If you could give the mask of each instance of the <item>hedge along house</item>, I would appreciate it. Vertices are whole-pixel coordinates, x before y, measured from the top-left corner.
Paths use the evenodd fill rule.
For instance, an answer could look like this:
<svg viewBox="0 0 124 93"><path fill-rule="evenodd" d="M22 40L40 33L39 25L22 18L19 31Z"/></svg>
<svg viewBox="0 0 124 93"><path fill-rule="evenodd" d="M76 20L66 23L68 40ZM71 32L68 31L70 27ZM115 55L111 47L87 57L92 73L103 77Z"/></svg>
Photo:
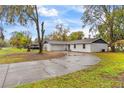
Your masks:
<svg viewBox="0 0 124 93"><path fill-rule="evenodd" d="M96 39L86 38L88 39L78 40L68 42L64 41L54 41L48 40L43 43L45 43L44 46L44 50L51 51L70 51L85 52L101 52L105 51L103 52L107 51L108 47L108 44L102 39Z"/></svg>

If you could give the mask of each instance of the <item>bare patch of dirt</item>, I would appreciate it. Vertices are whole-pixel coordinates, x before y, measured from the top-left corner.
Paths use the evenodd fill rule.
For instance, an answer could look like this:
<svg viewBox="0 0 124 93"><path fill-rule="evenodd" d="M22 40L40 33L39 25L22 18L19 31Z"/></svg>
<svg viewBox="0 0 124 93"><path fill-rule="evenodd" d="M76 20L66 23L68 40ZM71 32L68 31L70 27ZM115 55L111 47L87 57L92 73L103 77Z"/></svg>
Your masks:
<svg viewBox="0 0 124 93"><path fill-rule="evenodd" d="M119 81L124 82L124 73L119 73L121 74L117 77Z"/></svg>
<svg viewBox="0 0 124 93"><path fill-rule="evenodd" d="M118 79L119 78L108 75L101 75L102 77L103 78L107 80L113 80L117 81Z"/></svg>
<svg viewBox="0 0 124 93"><path fill-rule="evenodd" d="M34 59L48 59L61 57L65 55L64 53L54 52L49 52L47 53L40 54L36 53L20 53L7 55L6 56L12 57L21 56L19 57L23 56L27 59L31 59L29 60Z"/></svg>
<svg viewBox="0 0 124 93"><path fill-rule="evenodd" d="M116 77L116 81L119 81L120 82L120 86L114 86L114 88L124 88L124 73L120 73L118 77Z"/></svg>
<svg viewBox="0 0 124 93"><path fill-rule="evenodd" d="M116 85L116 83L113 83L112 89L113 88L124 88L124 72L122 73L120 73L119 76L115 77L109 75L101 74L100 74L102 78L106 80L110 80L119 81L120 83L120 85Z"/></svg>
<svg viewBox="0 0 124 93"><path fill-rule="evenodd" d="M4 55L2 56L1 61L2 61L3 58L5 62L1 62L2 63L7 63L20 62L28 61L39 60L45 60L50 59L57 58L65 56L65 53L57 52L48 52L41 54L28 52L26 53L17 53ZM17 60L17 58L19 59L21 60ZM8 60L9 59L11 60Z"/></svg>

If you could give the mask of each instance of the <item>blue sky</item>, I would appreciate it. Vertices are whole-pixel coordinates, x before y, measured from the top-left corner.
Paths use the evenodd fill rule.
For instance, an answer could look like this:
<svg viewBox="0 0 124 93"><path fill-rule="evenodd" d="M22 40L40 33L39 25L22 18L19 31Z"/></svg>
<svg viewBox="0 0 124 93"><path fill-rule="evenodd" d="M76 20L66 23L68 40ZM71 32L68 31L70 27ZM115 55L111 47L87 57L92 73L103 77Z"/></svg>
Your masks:
<svg viewBox="0 0 124 93"><path fill-rule="evenodd" d="M55 27L57 23L63 23L65 26L70 28L70 32L79 31L83 31L85 33L85 37L89 36L88 35L88 28L82 29L81 17L83 14L83 7L81 6L62 6L59 5L55 6L38 6L38 10L40 18L40 22L44 21L45 23L45 30L46 30L45 34L47 35L54 31L55 31ZM37 36L36 30L35 29L35 25L31 24L30 24L27 26L21 26L18 24L14 24L12 25L2 25L6 31L5 34L5 36L8 40L10 37L12 32L15 31L20 31L29 30L32 34L32 39L36 38Z"/></svg>

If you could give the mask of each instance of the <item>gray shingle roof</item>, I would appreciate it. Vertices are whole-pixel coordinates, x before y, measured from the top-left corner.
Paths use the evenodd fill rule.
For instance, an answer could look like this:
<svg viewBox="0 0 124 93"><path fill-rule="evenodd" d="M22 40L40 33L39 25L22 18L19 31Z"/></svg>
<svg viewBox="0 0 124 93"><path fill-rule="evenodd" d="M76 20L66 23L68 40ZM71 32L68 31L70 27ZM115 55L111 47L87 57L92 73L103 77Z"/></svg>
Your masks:
<svg viewBox="0 0 124 93"><path fill-rule="evenodd" d="M51 44L69 44L69 42L65 41L58 41L50 40L45 41Z"/></svg>
<svg viewBox="0 0 124 93"><path fill-rule="evenodd" d="M76 43L74 44L86 43L92 43L97 40L99 39L93 38L87 38L85 39L72 41L69 43L73 44Z"/></svg>
<svg viewBox="0 0 124 93"><path fill-rule="evenodd" d="M87 38L85 39L72 41L67 41L69 42L65 41L58 41L50 40L46 40L48 43L53 44L76 44L85 43L89 44L87 43L92 43L97 40L98 40L100 39L92 38Z"/></svg>

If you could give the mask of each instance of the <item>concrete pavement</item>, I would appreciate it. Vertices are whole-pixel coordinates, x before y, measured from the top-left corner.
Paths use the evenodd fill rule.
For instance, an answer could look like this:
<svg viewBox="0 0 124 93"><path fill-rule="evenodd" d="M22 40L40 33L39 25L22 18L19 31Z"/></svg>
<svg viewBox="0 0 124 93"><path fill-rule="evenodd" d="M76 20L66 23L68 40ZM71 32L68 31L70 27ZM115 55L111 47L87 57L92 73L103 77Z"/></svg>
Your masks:
<svg viewBox="0 0 124 93"><path fill-rule="evenodd" d="M91 65L97 64L100 60L99 58L90 54L82 53L69 53L68 55L60 58L47 60L43 60L28 62L16 63L8 64L4 64L0 65L0 87L14 87L20 84L28 83L31 82L39 80L41 80L49 78L66 74L79 70L88 68Z"/></svg>

